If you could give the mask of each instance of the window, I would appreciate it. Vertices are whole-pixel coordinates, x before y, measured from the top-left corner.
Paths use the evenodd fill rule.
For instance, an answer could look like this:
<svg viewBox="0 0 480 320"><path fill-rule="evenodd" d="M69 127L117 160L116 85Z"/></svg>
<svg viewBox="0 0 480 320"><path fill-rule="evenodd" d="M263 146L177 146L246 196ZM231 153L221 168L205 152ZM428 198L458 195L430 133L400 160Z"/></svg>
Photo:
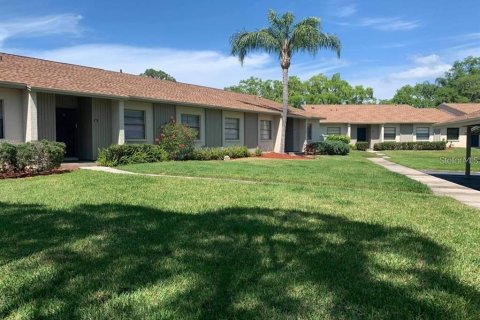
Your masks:
<svg viewBox="0 0 480 320"><path fill-rule="evenodd" d="M458 141L459 139L459 128L447 128L447 140L452 141Z"/></svg>
<svg viewBox="0 0 480 320"><path fill-rule="evenodd" d="M0 139L4 139L4 114L3 116L4 111L3 104L3 100L0 100Z"/></svg>
<svg viewBox="0 0 480 320"><path fill-rule="evenodd" d="M236 118L225 118L225 140L240 140L240 119Z"/></svg>
<svg viewBox="0 0 480 320"><path fill-rule="evenodd" d="M384 140L396 140L396 128L394 127L385 127L384 130Z"/></svg>
<svg viewBox="0 0 480 320"><path fill-rule="evenodd" d="M272 121L266 120L261 120L260 123L260 139L263 140L272 140Z"/></svg>
<svg viewBox="0 0 480 320"><path fill-rule="evenodd" d="M181 123L189 127L197 132L197 139L200 139L200 117L199 115L183 114L181 116Z"/></svg>
<svg viewBox="0 0 480 320"><path fill-rule="evenodd" d="M312 140L312 124L310 123L308 124L307 125L307 140Z"/></svg>
<svg viewBox="0 0 480 320"><path fill-rule="evenodd" d="M416 130L416 140L429 140L429 128L427 127L417 127Z"/></svg>
<svg viewBox="0 0 480 320"><path fill-rule="evenodd" d="M340 135L341 133L341 131L340 127L328 127L327 130L327 135Z"/></svg>
<svg viewBox="0 0 480 320"><path fill-rule="evenodd" d="M125 140L145 140L145 111L141 110L131 110L125 109L124 117L125 133Z"/></svg>

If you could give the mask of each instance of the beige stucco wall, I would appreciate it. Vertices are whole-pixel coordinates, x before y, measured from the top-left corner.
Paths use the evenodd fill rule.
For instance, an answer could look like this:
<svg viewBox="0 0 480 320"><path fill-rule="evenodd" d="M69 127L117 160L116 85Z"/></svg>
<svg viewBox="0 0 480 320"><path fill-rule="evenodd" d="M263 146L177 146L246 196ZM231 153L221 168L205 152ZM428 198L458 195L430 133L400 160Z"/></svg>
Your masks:
<svg viewBox="0 0 480 320"><path fill-rule="evenodd" d="M223 121L222 136L223 146L243 146L244 144L244 139L245 135L244 130L245 125L244 124L244 114L243 112L239 112L225 111L224 109L223 114ZM239 140L226 140L225 137L225 118L235 118L239 119L239 130Z"/></svg>
<svg viewBox="0 0 480 320"><path fill-rule="evenodd" d="M23 109L22 107L23 103L23 97L22 90L16 89L4 88L0 88L0 100L3 100L4 109L3 113L4 121L5 140L13 142L23 142L25 138L24 132Z"/></svg>
<svg viewBox="0 0 480 320"><path fill-rule="evenodd" d="M153 117L153 104L148 102L132 101L126 101L125 104L124 109L136 110L140 110L145 111L145 139L139 140L126 140L127 143L154 143Z"/></svg>

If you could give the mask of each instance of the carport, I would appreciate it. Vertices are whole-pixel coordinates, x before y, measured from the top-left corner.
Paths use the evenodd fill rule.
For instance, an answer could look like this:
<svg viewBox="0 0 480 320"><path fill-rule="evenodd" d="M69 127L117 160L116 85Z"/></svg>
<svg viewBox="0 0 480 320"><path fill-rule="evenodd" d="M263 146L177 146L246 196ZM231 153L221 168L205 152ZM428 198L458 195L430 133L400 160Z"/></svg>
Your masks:
<svg viewBox="0 0 480 320"><path fill-rule="evenodd" d="M436 124L435 126L446 126L444 125L452 126L467 127L466 138L466 148L465 175L470 178L471 172L471 166L472 158L471 160L472 138L472 131L474 127L480 126L480 110L475 112L471 113L461 116L456 117L444 122Z"/></svg>

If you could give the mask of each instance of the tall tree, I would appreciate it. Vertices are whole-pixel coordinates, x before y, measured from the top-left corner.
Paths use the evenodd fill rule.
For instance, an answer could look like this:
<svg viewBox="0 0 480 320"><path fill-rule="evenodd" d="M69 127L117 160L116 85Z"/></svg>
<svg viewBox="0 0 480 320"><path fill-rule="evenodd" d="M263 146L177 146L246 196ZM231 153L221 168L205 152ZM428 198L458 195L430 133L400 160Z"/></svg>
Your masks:
<svg viewBox="0 0 480 320"><path fill-rule="evenodd" d="M172 76L165 72L161 70L157 70L150 68L151 69L146 69L144 73L140 74L142 76L149 77L157 79L166 80L176 82L176 79Z"/></svg>
<svg viewBox="0 0 480 320"><path fill-rule="evenodd" d="M230 40L232 55L238 56L242 65L247 54L256 51L265 51L271 54L277 54L282 70L282 80L283 88L282 99L283 103L282 114L282 131L280 145L280 151L284 153L285 145L285 137L288 107L289 90L288 83L288 71L291 64L292 55L299 52L304 51L314 55L321 49L328 49L336 51L338 57L340 56L341 46L340 40L335 36L321 32L320 19L315 17L308 17L297 23L293 14L288 12L280 16L274 11L270 9L268 16L269 26L252 32L242 31L235 33Z"/></svg>

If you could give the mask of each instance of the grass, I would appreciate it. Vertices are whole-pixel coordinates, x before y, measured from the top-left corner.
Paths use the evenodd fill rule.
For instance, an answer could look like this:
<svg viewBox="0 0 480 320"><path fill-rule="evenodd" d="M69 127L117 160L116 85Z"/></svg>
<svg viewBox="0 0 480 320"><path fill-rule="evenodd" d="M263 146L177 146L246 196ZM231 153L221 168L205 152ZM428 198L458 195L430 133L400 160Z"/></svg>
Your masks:
<svg viewBox="0 0 480 320"><path fill-rule="evenodd" d="M480 241L480 220L478 212L448 198L434 196L421 185L376 166L357 154L347 157L322 158L310 161L282 161L254 160L202 163L176 163L178 172L208 176L234 177L259 182L252 183L115 175L98 172L78 171L68 174L0 182L0 318L23 319L54 318L104 319L121 318L163 319L221 319L234 318L253 319L346 319L371 318L476 319L480 305L480 263L478 252ZM147 170L144 164L128 168L139 171ZM152 172L166 169L161 165L148 168Z"/></svg>
<svg viewBox="0 0 480 320"><path fill-rule="evenodd" d="M464 148L456 148L443 151L381 151L390 157L392 157L388 160L414 169L427 170L454 171L465 171L465 154L466 152ZM472 155L471 166L472 172L480 172L480 149L472 148Z"/></svg>

